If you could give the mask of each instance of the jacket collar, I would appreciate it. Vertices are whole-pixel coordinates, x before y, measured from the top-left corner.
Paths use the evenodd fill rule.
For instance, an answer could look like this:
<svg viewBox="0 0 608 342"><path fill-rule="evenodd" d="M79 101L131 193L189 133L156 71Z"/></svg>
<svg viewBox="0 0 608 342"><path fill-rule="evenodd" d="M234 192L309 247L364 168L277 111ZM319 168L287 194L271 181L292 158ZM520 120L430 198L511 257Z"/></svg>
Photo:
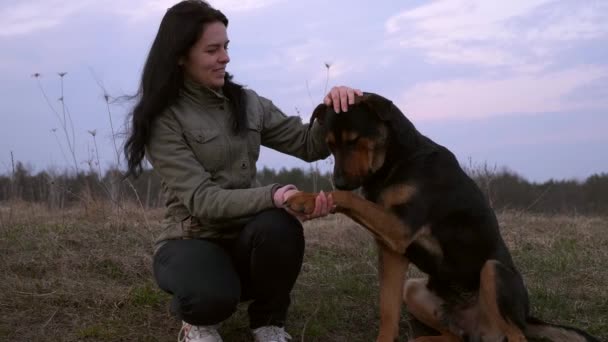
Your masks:
<svg viewBox="0 0 608 342"><path fill-rule="evenodd" d="M216 91L197 82L185 76L183 86L180 91L181 95L190 99L196 103L203 105L211 105L221 103L228 100L221 91Z"/></svg>

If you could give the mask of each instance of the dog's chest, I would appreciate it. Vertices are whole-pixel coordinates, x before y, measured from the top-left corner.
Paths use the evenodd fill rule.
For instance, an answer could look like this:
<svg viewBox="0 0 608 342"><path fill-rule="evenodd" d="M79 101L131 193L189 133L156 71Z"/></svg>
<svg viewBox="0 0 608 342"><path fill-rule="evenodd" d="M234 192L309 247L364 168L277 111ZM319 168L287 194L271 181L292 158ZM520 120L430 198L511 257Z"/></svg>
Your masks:
<svg viewBox="0 0 608 342"><path fill-rule="evenodd" d="M368 199L373 201L385 209L395 215L406 224L406 229L410 230L411 234L411 244L407 249L406 254L410 260L419 268L426 273L433 273L437 270L443 259L444 255L443 250L439 241L435 236L430 225L425 225L414 227L410 226L409 215L415 215L418 213L410 213L409 211L417 197L419 191L415 183L407 182L403 182L384 187L381 191L366 194Z"/></svg>
<svg viewBox="0 0 608 342"><path fill-rule="evenodd" d="M437 272L439 267L443 260L444 254L442 247L438 239L433 234L430 226L423 226L414 233L411 244L406 251L406 255L410 261L416 265L420 270L428 274L433 274Z"/></svg>
<svg viewBox="0 0 608 342"><path fill-rule="evenodd" d="M392 211L397 207L407 205L414 200L418 192L417 185L406 182L389 185L379 191L366 193L366 197L367 199L378 204L387 210Z"/></svg>

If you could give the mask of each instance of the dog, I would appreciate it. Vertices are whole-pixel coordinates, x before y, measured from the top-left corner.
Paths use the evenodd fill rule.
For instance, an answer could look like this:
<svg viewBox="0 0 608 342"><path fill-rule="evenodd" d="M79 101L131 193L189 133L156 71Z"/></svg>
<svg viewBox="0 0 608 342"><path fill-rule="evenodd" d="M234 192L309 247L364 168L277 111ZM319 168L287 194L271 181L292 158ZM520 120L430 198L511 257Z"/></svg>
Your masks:
<svg viewBox="0 0 608 342"><path fill-rule="evenodd" d="M437 331L441 335L417 337L414 341L525 341L529 338L544 338L554 341L599 341L586 332L571 327L549 324L530 316L528 293L523 280L500 233L495 213L474 181L463 171L453 153L420 133L398 108L388 99L374 93L366 93L358 97L347 113L336 114L331 107L321 104L314 109L310 123L316 120L326 128L326 141L335 161L333 183L338 190L331 192L335 205L335 212L345 214L371 232L379 246L380 310L380 324L377 341L395 341L398 337L402 301L406 306L409 314L425 325ZM316 194L301 192L289 198L285 204L291 209L305 214L313 212ZM425 279L405 279L410 261L429 276ZM350 190L362 189L363 197Z"/></svg>

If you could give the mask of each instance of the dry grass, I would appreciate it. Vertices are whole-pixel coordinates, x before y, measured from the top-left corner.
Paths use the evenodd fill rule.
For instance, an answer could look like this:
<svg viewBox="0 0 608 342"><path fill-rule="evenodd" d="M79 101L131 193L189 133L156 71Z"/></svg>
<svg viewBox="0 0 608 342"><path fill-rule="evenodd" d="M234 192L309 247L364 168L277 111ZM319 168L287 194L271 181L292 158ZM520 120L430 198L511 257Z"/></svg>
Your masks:
<svg viewBox="0 0 608 342"><path fill-rule="evenodd" d="M152 211L145 213L152 226L147 228L141 210L129 208L120 211L101 204L81 209L50 211L43 207L20 203L0 204L0 340L17 341L175 341L179 325L168 312L169 297L156 288L151 275L151 246L162 211ZM560 216L542 216L519 213L504 213L499 215L504 235L529 286L534 313L542 318L558 323L575 325L588 330L604 340L608 338L608 270L608 219L600 218ZM366 232L341 216L306 223L307 249L303 269L293 294L293 303L287 327L297 341L373 341L378 322L376 253L374 245ZM249 341L249 335L244 304L235 316L223 325L222 332L226 341ZM401 331L405 336L409 331L405 313Z"/></svg>

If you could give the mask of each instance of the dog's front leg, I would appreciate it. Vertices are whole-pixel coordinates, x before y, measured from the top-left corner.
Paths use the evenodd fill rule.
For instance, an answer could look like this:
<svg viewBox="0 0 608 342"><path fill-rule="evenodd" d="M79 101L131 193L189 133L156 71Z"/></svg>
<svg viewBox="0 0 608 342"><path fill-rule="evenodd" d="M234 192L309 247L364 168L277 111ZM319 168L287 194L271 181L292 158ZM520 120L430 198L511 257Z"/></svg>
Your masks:
<svg viewBox="0 0 608 342"><path fill-rule="evenodd" d="M407 225L398 217L388 209L369 201L358 195L349 191L331 191L336 207L336 212L340 212L349 217L369 230L380 241L393 251L403 256L412 239L412 229Z"/></svg>
<svg viewBox="0 0 608 342"><path fill-rule="evenodd" d="M403 255L412 240L412 228L387 208L367 200L360 196L350 191L333 191L331 193L336 207L334 211L342 213L369 230L372 234L388 248L397 253ZM312 213L315 207L315 199L317 194L313 193L299 192L288 198L285 205L292 210L300 213L307 214Z"/></svg>
<svg viewBox="0 0 608 342"><path fill-rule="evenodd" d="M378 242L379 271L380 287L380 327L376 342L391 342L396 341L399 335L399 324L401 313L403 291L403 287L405 280L405 275L410 261L402 255L397 253L386 247L382 242Z"/></svg>

